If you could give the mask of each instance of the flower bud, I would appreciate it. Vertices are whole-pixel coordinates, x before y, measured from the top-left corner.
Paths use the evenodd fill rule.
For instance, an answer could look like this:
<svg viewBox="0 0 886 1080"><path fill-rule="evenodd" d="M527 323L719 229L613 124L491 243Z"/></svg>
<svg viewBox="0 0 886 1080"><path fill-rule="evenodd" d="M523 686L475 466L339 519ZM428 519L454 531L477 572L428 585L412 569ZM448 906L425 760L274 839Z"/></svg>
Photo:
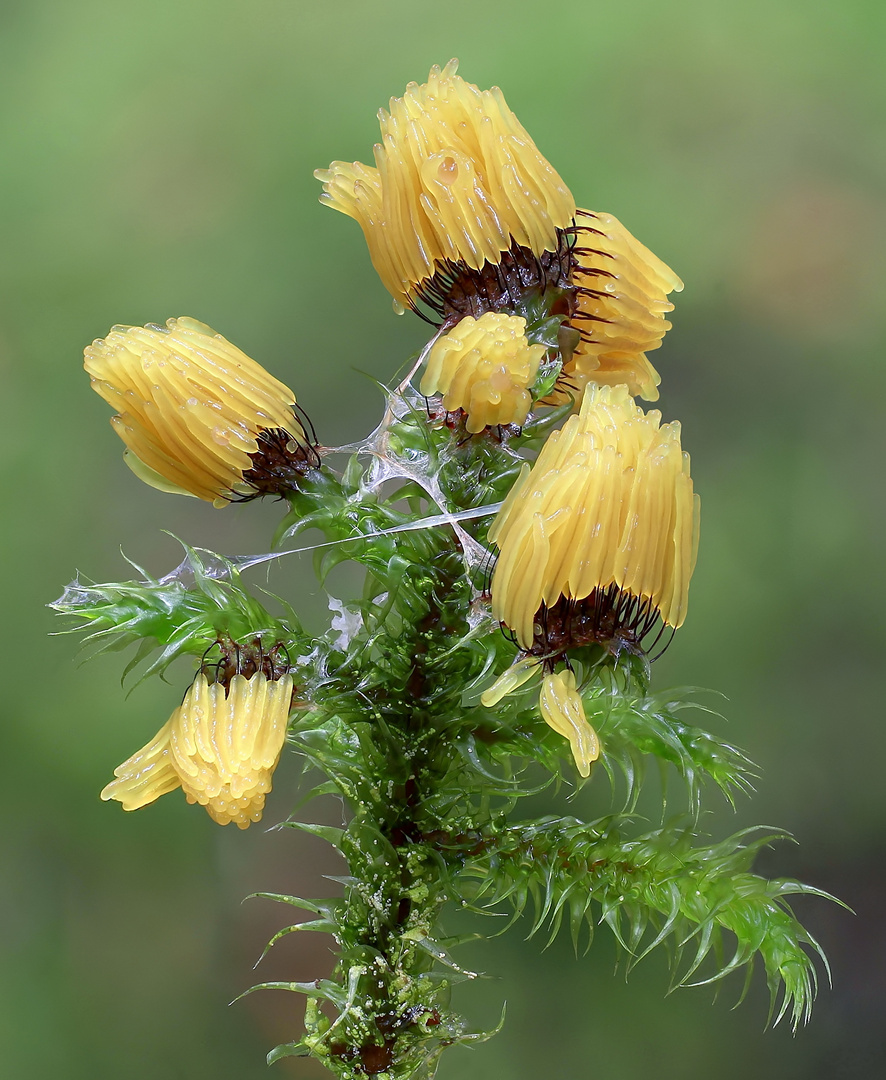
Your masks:
<svg viewBox="0 0 886 1080"><path fill-rule="evenodd" d="M570 647L596 642L616 650L622 646L637 647L658 618L676 629L685 619L688 589L697 550L698 502L689 473L689 457L681 449L679 423L661 425L658 411L643 414L624 385L610 386L587 385L580 411L549 437L531 470L527 464L490 528L489 537L501 550L491 583L492 614L513 632L521 648L541 655L562 654Z"/></svg>
<svg viewBox="0 0 886 1080"><path fill-rule="evenodd" d="M481 704L486 707L493 707L503 698L513 693L540 672L538 660L533 657L525 656L517 660L502 673L496 680L480 697Z"/></svg>
<svg viewBox="0 0 886 1080"><path fill-rule="evenodd" d="M166 326L118 327L86 349L84 365L91 377L93 388L119 412L111 422L128 448L124 458L139 478L161 490L190 494L222 507L235 498L248 498L260 494L282 494L296 485L298 476L319 463L315 447L294 412L295 397L292 391L220 335L192 318L169 319Z"/></svg>
<svg viewBox="0 0 886 1080"><path fill-rule="evenodd" d="M509 109L499 88L484 91L458 77L454 59L441 70L433 66L426 84L409 84L402 98L390 101L390 112L379 111L382 141L375 148L375 167L337 161L314 175L325 184L321 201L357 220L363 229L373 263L385 287L397 301L412 307L419 298L434 306L461 271L480 271L486 263L496 267L511 248L527 253L526 267L561 249L561 231L572 224L576 206L571 193Z"/></svg>
<svg viewBox="0 0 886 1080"><path fill-rule="evenodd" d="M672 327L663 314L674 309L666 294L683 289L683 282L612 215L578 210L572 272L576 308L567 322L580 333L580 342L566 363L548 403L560 404L568 391L579 401L584 387L590 381L601 384L626 384L631 394L652 401L658 400L659 375L644 354L659 347L665 332Z"/></svg>
<svg viewBox="0 0 886 1080"><path fill-rule="evenodd" d="M424 395L443 394L443 407L450 412L462 409L466 415L467 432L478 433L488 426L513 424L523 425L533 401L528 388L534 383L540 363L546 352L544 344L531 345L525 335L526 323L522 317L488 312L477 319L467 315L449 332L436 340L429 353L426 371L419 387Z"/></svg>
<svg viewBox="0 0 886 1080"><path fill-rule="evenodd" d="M292 693L292 677L287 674L273 681L260 670L249 677L237 673L227 683L211 682L200 672L182 702L153 740L114 771L117 778L101 791L102 800L118 800L126 811L145 806L167 792L182 786L189 803L199 802L216 822L223 825L234 822L242 829L261 819L266 795L271 789L271 780L284 744Z"/></svg>
<svg viewBox="0 0 886 1080"><path fill-rule="evenodd" d="M574 673L568 669L561 672L546 675L543 679L539 702L539 707L543 718L548 725L569 740L575 762L581 776L589 777L591 765L600 755L599 740L593 728L587 721L581 697L578 692Z"/></svg>

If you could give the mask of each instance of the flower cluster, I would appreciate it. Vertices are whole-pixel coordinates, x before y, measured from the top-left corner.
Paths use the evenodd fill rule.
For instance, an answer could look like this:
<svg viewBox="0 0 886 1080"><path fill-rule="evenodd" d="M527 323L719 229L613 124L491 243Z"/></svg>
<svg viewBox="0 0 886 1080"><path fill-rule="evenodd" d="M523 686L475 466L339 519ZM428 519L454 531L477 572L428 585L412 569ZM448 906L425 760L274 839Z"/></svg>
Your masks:
<svg viewBox="0 0 886 1080"><path fill-rule="evenodd" d="M542 674L540 709L545 721L568 738L583 776L600 750L585 716L570 657L594 645L612 654L641 651L655 625L678 627L683 621L697 542L698 507L677 423L661 425L659 412L643 413L632 397L657 398L659 377L645 357L669 329L667 292L683 287L678 277L610 215L577 209L572 194L515 118L498 89L483 91L459 78L454 60L380 113L382 142L375 148L375 167L337 162L316 174L325 187L321 200L359 221L374 264L394 300L418 310L422 303L442 317L443 326L427 350L419 387L426 397L440 396L440 412L471 438L520 428L537 408L571 402L579 410L552 434L531 469L528 462L487 536L500 552L491 587L492 612L534 665L507 672L483 696L488 705L536 671ZM118 327L86 349L85 364L96 390L119 412L111 421L127 446L126 461L141 479L164 490L194 495L218 505L263 494L288 495L320 461L315 437L298 418L294 393L209 327L182 317L163 326ZM240 785L224 780L198 791L172 736L191 716L188 698L159 736L130 761L107 791L128 805L140 805L177 782L211 809Z"/></svg>
<svg viewBox="0 0 886 1080"><path fill-rule="evenodd" d="M443 318L443 330L431 345L419 387L425 396L440 394L445 413L461 412L470 436L501 425L523 425L534 407L572 402L579 411L551 435L532 468L527 463L487 536L500 549L491 587L492 612L526 654L482 696L489 707L538 671L543 675L539 710L548 724L569 740L580 772L586 776L599 753L598 739L587 722L569 654L595 646L616 656L623 650L643 654L644 641L656 626L678 628L684 620L698 537L698 509L677 422L662 425L660 412L643 413L632 398L658 399L659 376L646 357L669 329L667 293L683 288L680 279L611 215L578 209L569 190L509 111L499 90L481 91L458 77L455 61L431 71L427 85L411 85L380 114L382 141L375 149L376 167L338 162L315 173L325 186L320 200L356 219L363 229L373 263L394 299L417 309L420 300ZM555 373L552 381L537 377L541 365Z"/></svg>
<svg viewBox="0 0 886 1080"><path fill-rule="evenodd" d="M344 559L363 571L360 598L329 603L334 615L324 632L312 633L283 596L275 614L249 592L241 574L275 555L229 558L189 547L181 566L163 578L99 585L77 579L54 607L79 618L99 649L138 643L129 671L159 649L143 676L190 655L198 670L182 701L153 739L117 768L100 796L134 811L179 788L219 825L258 822L287 736L321 780L309 794L341 797L343 827L287 821L332 843L348 866L330 900L258 894L317 914L276 934L270 944L297 928L332 934L337 954L332 977L262 985L307 995L303 1035L268 1056L313 1056L341 1079L430 1077L443 1048L481 1038L449 1009L454 967L438 920L452 901L494 912L536 903L535 927L570 925L574 938L606 921L634 960L667 939L675 983L712 981L761 957L770 988L796 1023L807 1015L815 990L814 943L784 899L809 889L792 881L767 881L748 871L759 840L744 832L715 845L696 846L700 781L708 779L727 795L748 789L752 766L741 752L684 719L694 700L684 692L650 693L650 664L684 620L698 541L698 507L679 425L639 406L634 398L657 399L659 377L645 355L661 343L678 278L609 214L583 210L507 107L499 90L482 91L459 78L453 61L383 111L374 167L336 162L322 172L323 201L360 222L374 264L398 307L408 306L435 327L407 382L390 394L382 423L367 441L347 446L348 466L337 472L289 389L220 335L190 318L171 319L165 326L118 327L86 349L85 364L97 392L112 406L131 470L152 486L222 505L272 494L284 500L287 512L277 537L317 529L317 580ZM599 819L512 820L511 807L539 790L527 765L558 777L569 754L581 779L600 762L610 778L626 780L624 808ZM631 838L632 814L650 755L684 780L690 819Z"/></svg>

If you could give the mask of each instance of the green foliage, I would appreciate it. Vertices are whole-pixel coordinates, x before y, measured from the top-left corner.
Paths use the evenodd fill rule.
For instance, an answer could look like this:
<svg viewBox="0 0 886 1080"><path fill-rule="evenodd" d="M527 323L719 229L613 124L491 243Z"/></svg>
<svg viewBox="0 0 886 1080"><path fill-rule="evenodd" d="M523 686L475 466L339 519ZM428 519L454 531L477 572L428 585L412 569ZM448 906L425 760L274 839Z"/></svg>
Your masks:
<svg viewBox="0 0 886 1080"><path fill-rule="evenodd" d="M797 893L829 897L821 891L788 879L768 880L749 871L756 853L780 836L767 829L748 829L716 844L698 846L693 823L673 823L630 839L623 834L631 819L620 815L588 824L569 817L506 826L483 836L478 853L467 859L462 878L474 882L473 905L488 910L507 902L517 917L531 904L534 914L532 936L547 924L552 941L567 916L576 949L584 926L591 946L595 925L606 923L627 955L628 969L662 943L669 948L673 987L713 983L746 966L745 996L756 957L763 961L776 1024L788 1013L794 1027L808 1019L818 983L813 958L814 954L828 967L820 945L802 928L786 901Z"/></svg>
<svg viewBox="0 0 886 1080"><path fill-rule="evenodd" d="M536 424L507 444L489 437L460 441L409 401L391 401L387 423L355 453L341 478L326 467L312 471L289 497L290 511L278 535L290 539L311 526L326 534L314 562L320 582L339 561L353 560L366 570L362 596L340 604L325 634L310 640L289 608L276 618L246 591L237 561L190 548L178 570L162 579L102 585L74 582L55 605L104 649L139 643L131 666L160 648L147 673L161 671L180 653L200 654L221 635L283 644L298 660L302 707L291 724L290 742L319 780L310 795L338 795L351 810L344 828L286 822L332 843L347 865L341 896L323 900L259 894L313 914L276 932L267 948L292 932L328 932L336 942L337 966L331 980L263 983L253 988L287 989L306 997L305 1036L274 1049L269 1061L292 1055L313 1055L342 1079L382 1072L392 1077L430 1077L443 1047L482 1038L449 1006L452 986L474 975L459 966L440 921L449 903L487 913L509 906L514 920L531 908L533 935L545 926L552 939L567 919L577 947L584 927L589 948L596 924L606 923L626 953L628 968L661 943L670 953L673 987L716 981L743 967L749 980L756 958L765 968L776 1022L788 1014L795 1026L808 1017L817 984L813 956L824 956L787 905L791 895L820 892L789 880L768 881L750 871L754 854L774 837L745 832L713 845L696 833L703 781L710 781L728 797L750 788L751 765L740 751L685 719L691 712L712 714L693 689L651 694L648 661L628 652L613 656L597 647L577 651L575 663L588 718L602 739L600 766L626 801L622 813L590 823L558 816L513 824L510 817L519 800L575 778L567 744L538 714L536 677L492 707L482 705L479 694L516 659L517 649L490 618L482 592L490 571L484 536L493 512L548 425ZM688 819L638 833L631 818L650 760L677 777L684 790Z"/></svg>
<svg viewBox="0 0 886 1080"><path fill-rule="evenodd" d="M223 635L239 642L257 638L268 644L285 641L295 653L308 641L293 610L286 605L284 618L274 617L246 590L235 562L224 557L185 546L185 561L172 573L158 581L136 566L143 578L139 581L98 584L77 577L65 590L61 597L50 605L57 613L83 620L68 632L83 632L87 643L98 643L98 651L117 651L137 642L136 654L126 668L125 675L159 648L161 652L142 673L141 678L161 673L180 655L200 656Z"/></svg>
<svg viewBox="0 0 886 1080"><path fill-rule="evenodd" d="M672 765L685 785L690 810L697 818L701 808L701 784L706 779L712 781L732 804L735 792L750 792L754 768L743 752L703 729L685 722L684 715L692 710L720 717L697 698L704 692L693 688L674 689L656 694L641 693L633 689L630 681L619 680L617 668L601 670L597 684L584 697L587 717L601 736L605 749L602 763L614 782L617 769L626 783L628 805L635 805L646 769L646 759L651 756L663 765Z"/></svg>

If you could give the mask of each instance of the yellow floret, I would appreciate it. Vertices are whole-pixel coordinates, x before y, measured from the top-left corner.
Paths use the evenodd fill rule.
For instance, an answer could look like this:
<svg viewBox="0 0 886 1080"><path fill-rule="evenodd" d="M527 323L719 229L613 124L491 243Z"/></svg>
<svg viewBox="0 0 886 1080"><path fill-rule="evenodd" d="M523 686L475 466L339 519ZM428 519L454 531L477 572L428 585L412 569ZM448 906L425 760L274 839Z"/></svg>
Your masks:
<svg viewBox="0 0 886 1080"><path fill-rule="evenodd" d="M103 801L115 800L120 802L125 810L130 811L138 809L153 802L162 795L181 787L181 780L175 769L169 747L171 730L171 719L149 743L114 770L116 779L105 786L99 795Z"/></svg>
<svg viewBox="0 0 886 1080"><path fill-rule="evenodd" d="M268 681L261 672L248 679L241 675L232 677L227 695L221 683L208 683L204 675L198 676L172 720L170 747L174 764L189 802L199 802L220 825L234 822L242 829L261 818L266 795L271 789L271 778L284 744L293 681L287 674L277 681Z"/></svg>
<svg viewBox="0 0 886 1080"><path fill-rule="evenodd" d="M567 391L580 401L582 388L589 382L604 384L626 384L632 394L651 401L658 400L659 374L646 358L646 352L658 348L664 335L672 326L663 316L674 308L666 298L668 293L682 290L683 284L676 274L641 243L612 215L578 210L576 219L579 227L574 254L573 282L578 286L578 308L570 323L582 334L582 340L565 366L555 391L547 400L551 403L565 402Z"/></svg>
<svg viewBox="0 0 886 1080"><path fill-rule="evenodd" d="M202 804L218 824L236 823L242 830L261 818L267 793L272 789L272 776L284 744L292 691L291 675L270 682L261 671L250 678L236 674L230 681L227 694L222 683L209 683L203 674L198 675L182 702L154 739L114 771L117 778L101 791L102 800L119 800L125 810L136 810L168 792L182 786L189 802Z"/></svg>
<svg viewBox="0 0 886 1080"><path fill-rule="evenodd" d="M549 674L544 677L540 694L539 705L542 716L548 725L569 740L575 762L581 776L589 777L591 765L600 755L600 744L596 732L586 719L582 699L576 687L575 675L570 669L559 673Z"/></svg>

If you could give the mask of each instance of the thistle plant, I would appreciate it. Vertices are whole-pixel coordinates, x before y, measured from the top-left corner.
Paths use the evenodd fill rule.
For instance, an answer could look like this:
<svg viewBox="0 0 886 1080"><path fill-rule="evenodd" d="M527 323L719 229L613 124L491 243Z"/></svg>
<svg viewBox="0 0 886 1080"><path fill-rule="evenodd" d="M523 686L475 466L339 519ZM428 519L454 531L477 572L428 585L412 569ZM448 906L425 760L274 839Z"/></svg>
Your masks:
<svg viewBox="0 0 886 1080"><path fill-rule="evenodd" d="M296 929L331 935L337 962L331 978L267 984L304 997L304 1029L268 1057L313 1056L338 1077L431 1077L443 1048L488 1038L457 1013L451 989L473 975L459 963L451 912L505 913L552 937L563 927L583 949L603 923L614 934L629 968L659 944L669 951L673 986L714 982L762 963L771 995L770 1019L802 1023L809 1015L824 953L792 913L790 897L820 891L788 879L768 880L752 871L754 856L778 835L758 828L714 842L699 828L702 791L714 786L729 800L749 791L754 769L741 751L695 724L711 714L694 690L652 691L651 665L683 622L698 542L698 507L679 425L636 403L657 399L659 376L647 358L669 327L667 293L683 288L677 276L609 214L582 210L496 90L482 91L460 79L453 61L383 110L374 167L338 162L319 172L324 202L360 222L375 267L399 310L411 309L429 324L428 341L402 382L385 390L383 418L371 436L344 449L322 446L291 390L212 329L192 319L113 330L84 353L94 388L118 411L112 420L134 474L161 490L193 495L217 507L270 494L284 502L276 553L290 552L309 528L323 532L314 559L320 583L343 560L362 568L361 594L332 604L327 632L309 634L298 617L299 597L252 596L242 576L255 559L186 548L182 565L164 577L105 584L76 580L54 606L102 648L135 647L130 666L157 675L182 655L194 659L194 680L160 731L120 767L100 795L134 811L179 788L221 825L258 822L284 747L303 761L309 796L335 794L348 808L343 828L312 824L302 808L284 823L332 843L348 866L333 897L261 894L310 916L282 926L271 943ZM652 825L635 811L650 763L676 775L686 793ZM609 786L613 806L606 816L585 822L569 813L573 796L589 783ZM557 815L523 818L522 799L545 789Z"/></svg>

